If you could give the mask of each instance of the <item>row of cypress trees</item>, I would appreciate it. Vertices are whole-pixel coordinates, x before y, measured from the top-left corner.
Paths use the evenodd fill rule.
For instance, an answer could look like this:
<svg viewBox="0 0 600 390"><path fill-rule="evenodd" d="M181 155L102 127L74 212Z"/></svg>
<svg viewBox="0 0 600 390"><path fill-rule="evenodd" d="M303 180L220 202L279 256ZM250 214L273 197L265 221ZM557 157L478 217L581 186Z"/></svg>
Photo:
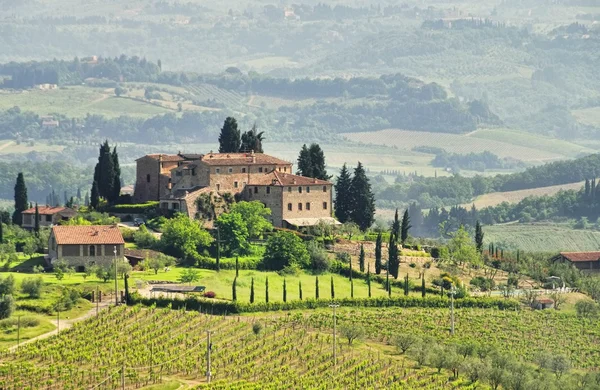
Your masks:
<svg viewBox="0 0 600 390"><path fill-rule="evenodd" d="M357 224L362 231L366 230L374 223L375 209L375 200L368 177L362 164L359 162L352 176L344 163L335 185L335 215L340 222L353 222Z"/></svg>

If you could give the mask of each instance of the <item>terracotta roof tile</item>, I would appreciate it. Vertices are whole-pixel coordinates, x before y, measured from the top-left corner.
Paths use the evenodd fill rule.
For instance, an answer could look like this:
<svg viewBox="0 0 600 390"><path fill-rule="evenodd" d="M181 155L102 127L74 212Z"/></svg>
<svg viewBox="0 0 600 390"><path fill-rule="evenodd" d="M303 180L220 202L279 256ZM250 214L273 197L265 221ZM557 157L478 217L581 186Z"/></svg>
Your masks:
<svg viewBox="0 0 600 390"><path fill-rule="evenodd" d="M136 161L141 159L144 158L151 158L158 161L159 157L161 157L163 162L171 162L182 161L183 159L182 157L178 155L158 154L148 154L137 159Z"/></svg>
<svg viewBox="0 0 600 390"><path fill-rule="evenodd" d="M600 260L600 252L562 252L559 254L568 260L572 262L579 262L596 261Z"/></svg>
<svg viewBox="0 0 600 390"><path fill-rule="evenodd" d="M76 211L72 209L64 207L58 206L55 207L51 206L39 206L38 208L40 216L41 215L51 215L63 212L66 214L72 214L72 215L76 214ZM23 211L22 214L35 214L35 207L31 208Z"/></svg>
<svg viewBox="0 0 600 390"><path fill-rule="evenodd" d="M57 244L61 245L96 244L112 244L116 245L121 244L125 244L120 229L115 225L105 226L107 225L95 225L93 226L53 226L52 231L56 240Z"/></svg>
<svg viewBox="0 0 600 390"><path fill-rule="evenodd" d="M260 177L251 176L251 182L247 185L269 185L280 186L303 185L331 185L332 183L327 181L296 175L276 171L272 171Z"/></svg>
<svg viewBox="0 0 600 390"><path fill-rule="evenodd" d="M245 165L261 165L265 164L276 165L291 165L291 163L287 161L268 155L260 153L250 154L252 153L210 153L205 155L204 155L201 161L211 166Z"/></svg>

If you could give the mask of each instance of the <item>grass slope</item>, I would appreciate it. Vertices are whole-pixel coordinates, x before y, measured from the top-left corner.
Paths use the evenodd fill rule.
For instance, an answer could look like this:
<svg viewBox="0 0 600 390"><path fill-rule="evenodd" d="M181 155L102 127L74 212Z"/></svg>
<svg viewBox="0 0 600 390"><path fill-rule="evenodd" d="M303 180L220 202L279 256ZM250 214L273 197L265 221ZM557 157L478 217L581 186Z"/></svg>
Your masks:
<svg viewBox="0 0 600 390"><path fill-rule="evenodd" d="M442 148L450 152L464 154L475 152L489 151L503 158L508 157L532 163L540 163L558 159L570 157L569 155L536 148L532 146L521 146L506 142L496 140L492 141L466 135L412 131L395 129L388 129L373 132L345 133L345 137L351 140L368 144L384 145L396 147L400 149L409 150L418 146L429 146Z"/></svg>
<svg viewBox="0 0 600 390"><path fill-rule="evenodd" d="M485 194L478 197L472 202L462 205L465 207L469 207L473 204L479 209L486 207L499 205L504 202L513 203L518 203L527 197L534 196L554 195L555 194L562 190L580 190L584 184L584 181L575 183L552 186L530 189L514 191L500 192Z"/></svg>
<svg viewBox="0 0 600 390"><path fill-rule="evenodd" d="M491 241L506 249L518 249L530 252L588 251L598 250L600 247L600 232L585 230L576 230L564 225L550 224L508 224L504 225L497 225L484 227L486 245Z"/></svg>

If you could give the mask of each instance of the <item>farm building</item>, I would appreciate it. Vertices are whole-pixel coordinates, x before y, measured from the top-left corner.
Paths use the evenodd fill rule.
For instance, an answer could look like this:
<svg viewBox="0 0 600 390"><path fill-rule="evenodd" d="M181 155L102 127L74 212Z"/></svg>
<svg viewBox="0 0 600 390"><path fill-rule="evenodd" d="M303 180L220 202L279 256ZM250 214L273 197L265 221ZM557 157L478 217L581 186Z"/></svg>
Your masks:
<svg viewBox="0 0 600 390"><path fill-rule="evenodd" d="M70 219L76 216L77 212L70 208L58 206L38 206L39 222L39 226L44 227L51 226L58 223L58 222ZM36 207L22 211L22 227L25 229L33 229L35 226L35 217Z"/></svg>
<svg viewBox="0 0 600 390"><path fill-rule="evenodd" d="M552 299L544 298L539 298L541 299L536 299L536 300L533 305L534 309L539 310L550 309L554 308L554 302Z"/></svg>
<svg viewBox="0 0 600 390"><path fill-rule="evenodd" d="M554 261L568 262L572 264L577 268L581 270L600 270L600 252L562 252L553 258Z"/></svg>

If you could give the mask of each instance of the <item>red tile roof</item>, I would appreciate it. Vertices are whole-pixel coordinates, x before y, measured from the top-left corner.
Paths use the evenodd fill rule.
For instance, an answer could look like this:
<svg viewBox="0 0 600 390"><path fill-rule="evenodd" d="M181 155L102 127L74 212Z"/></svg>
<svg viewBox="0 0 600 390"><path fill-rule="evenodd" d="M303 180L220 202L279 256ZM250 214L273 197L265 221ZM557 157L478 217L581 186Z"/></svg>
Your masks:
<svg viewBox="0 0 600 390"><path fill-rule="evenodd" d="M76 211L72 209L64 207L58 206L55 207L51 206L39 206L38 208L40 216L41 215L51 215L63 212L65 212L65 214L76 214ZM22 214L35 214L35 207L31 208L23 211Z"/></svg>
<svg viewBox="0 0 600 390"><path fill-rule="evenodd" d="M596 261L600 260L600 252L562 252L559 254L569 261L574 262L581 262Z"/></svg>
<svg viewBox="0 0 600 390"><path fill-rule="evenodd" d="M201 161L208 165L215 166L244 165L261 165L265 164L272 165L291 165L291 163L287 161L268 155L260 153L209 153L202 157Z"/></svg>
<svg viewBox="0 0 600 390"><path fill-rule="evenodd" d="M173 162L182 161L183 159L182 157L178 155L158 154L149 154L144 156L137 159L136 161L141 159L144 158L151 158L158 161L160 156L162 162Z"/></svg>
<svg viewBox="0 0 600 390"><path fill-rule="evenodd" d="M554 300L545 298L541 298L543 299L536 299L536 302L543 304L554 304Z"/></svg>
<svg viewBox="0 0 600 390"><path fill-rule="evenodd" d="M269 185L280 186L303 185L331 185L332 183L327 181L286 173L279 172L274 170L260 177L251 176L250 181L248 185Z"/></svg>
<svg viewBox="0 0 600 390"><path fill-rule="evenodd" d="M115 245L124 244L124 240L120 230L116 225L104 226L106 225L101 225L97 226L53 226L52 231L56 240L57 244L62 245L111 244Z"/></svg>

